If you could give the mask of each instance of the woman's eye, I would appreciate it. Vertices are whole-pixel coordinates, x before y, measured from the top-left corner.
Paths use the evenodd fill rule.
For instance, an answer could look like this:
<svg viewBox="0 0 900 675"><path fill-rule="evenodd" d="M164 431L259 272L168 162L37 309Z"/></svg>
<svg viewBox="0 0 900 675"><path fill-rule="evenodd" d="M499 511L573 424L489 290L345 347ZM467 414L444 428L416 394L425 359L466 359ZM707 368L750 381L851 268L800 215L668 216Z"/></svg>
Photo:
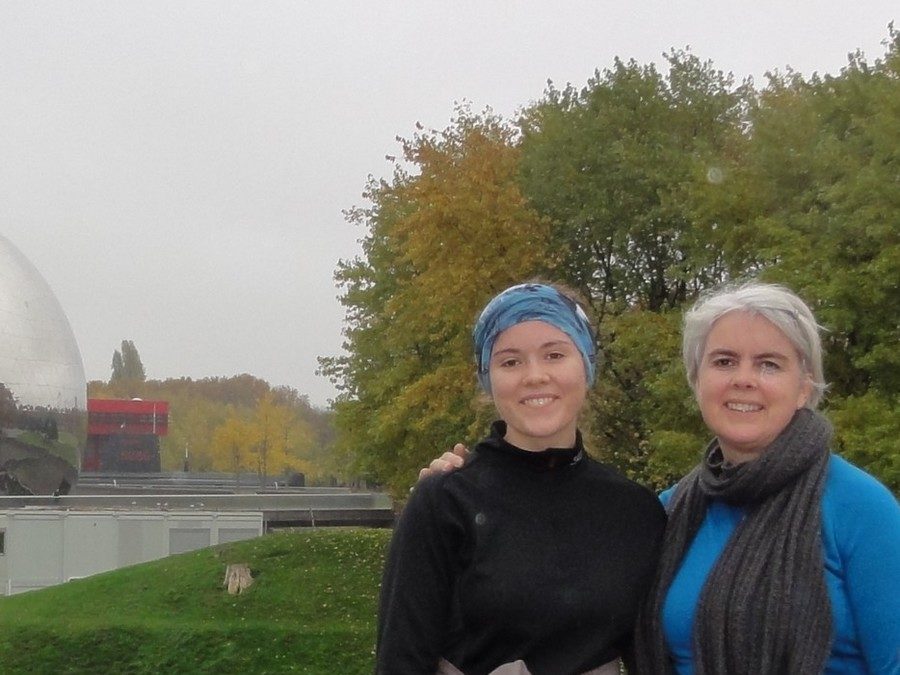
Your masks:
<svg viewBox="0 0 900 675"><path fill-rule="evenodd" d="M780 366L777 362L767 360L760 363L760 367L763 372L776 372L780 370Z"/></svg>
<svg viewBox="0 0 900 675"><path fill-rule="evenodd" d="M518 359L505 359L500 362L499 367L506 368L512 367L518 364Z"/></svg>
<svg viewBox="0 0 900 675"><path fill-rule="evenodd" d="M551 352L547 354L547 359L551 360L555 360L564 358L566 354L559 352Z"/></svg>
<svg viewBox="0 0 900 675"><path fill-rule="evenodd" d="M723 368L732 366L734 363L734 359L730 357L717 357L712 360L712 365L715 367L719 367Z"/></svg>

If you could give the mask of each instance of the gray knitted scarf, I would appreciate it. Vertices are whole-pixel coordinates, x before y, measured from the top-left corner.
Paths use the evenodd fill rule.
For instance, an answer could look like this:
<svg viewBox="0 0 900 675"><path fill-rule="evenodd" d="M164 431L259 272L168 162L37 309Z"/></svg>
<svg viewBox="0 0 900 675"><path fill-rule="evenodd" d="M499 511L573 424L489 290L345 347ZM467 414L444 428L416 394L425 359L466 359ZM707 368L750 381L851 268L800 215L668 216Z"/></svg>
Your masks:
<svg viewBox="0 0 900 675"><path fill-rule="evenodd" d="M708 501L715 498L746 507L746 513L710 573L701 592L693 632L693 655L696 675L819 675L831 651L831 609L824 578L823 546L821 536L821 505L832 427L822 415L805 408L798 411L788 425L758 459L737 465L727 463L716 440L708 446L703 462L680 481L669 505L669 520L656 578L637 630L636 658L639 672L654 675L672 672L661 626L661 611L669 588L686 551L705 517Z"/></svg>

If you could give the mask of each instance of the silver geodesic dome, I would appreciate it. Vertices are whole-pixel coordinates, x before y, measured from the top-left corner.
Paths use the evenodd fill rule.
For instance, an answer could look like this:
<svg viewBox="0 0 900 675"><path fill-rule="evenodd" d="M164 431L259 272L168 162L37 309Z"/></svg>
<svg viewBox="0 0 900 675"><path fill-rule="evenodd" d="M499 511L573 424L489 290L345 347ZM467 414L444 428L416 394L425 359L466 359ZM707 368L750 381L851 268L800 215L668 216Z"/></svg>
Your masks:
<svg viewBox="0 0 900 675"><path fill-rule="evenodd" d="M66 315L49 286L38 271L7 238L0 235L0 494L45 494L68 491L75 481L85 438L86 384L81 355Z"/></svg>

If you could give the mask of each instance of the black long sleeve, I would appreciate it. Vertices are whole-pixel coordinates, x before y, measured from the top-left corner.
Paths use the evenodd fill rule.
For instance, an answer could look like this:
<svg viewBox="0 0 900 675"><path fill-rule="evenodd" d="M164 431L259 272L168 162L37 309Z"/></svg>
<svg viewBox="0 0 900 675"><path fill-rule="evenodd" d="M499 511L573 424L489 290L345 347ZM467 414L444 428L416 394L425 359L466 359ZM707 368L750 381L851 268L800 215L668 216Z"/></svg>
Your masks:
<svg viewBox="0 0 900 675"><path fill-rule="evenodd" d="M396 526L382 584L376 672L385 675L434 674L441 656L468 675L486 673L504 663L522 659L534 675L578 674L616 658L633 625L639 603L649 584L665 522L664 511L654 495L607 467L584 456L580 448L533 453L514 448L502 440L503 427L495 425L494 435L477 446L471 460L459 471L425 480L417 486Z"/></svg>

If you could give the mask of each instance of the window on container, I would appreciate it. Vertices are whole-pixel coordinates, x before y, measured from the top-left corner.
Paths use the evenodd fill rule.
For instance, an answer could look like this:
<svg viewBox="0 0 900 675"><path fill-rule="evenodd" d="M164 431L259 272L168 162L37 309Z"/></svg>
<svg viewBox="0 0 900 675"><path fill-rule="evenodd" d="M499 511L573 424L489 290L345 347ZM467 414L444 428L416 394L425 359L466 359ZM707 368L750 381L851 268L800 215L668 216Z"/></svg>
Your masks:
<svg viewBox="0 0 900 675"><path fill-rule="evenodd" d="M5 529L0 529L0 555L4 555L5 553Z"/></svg>

